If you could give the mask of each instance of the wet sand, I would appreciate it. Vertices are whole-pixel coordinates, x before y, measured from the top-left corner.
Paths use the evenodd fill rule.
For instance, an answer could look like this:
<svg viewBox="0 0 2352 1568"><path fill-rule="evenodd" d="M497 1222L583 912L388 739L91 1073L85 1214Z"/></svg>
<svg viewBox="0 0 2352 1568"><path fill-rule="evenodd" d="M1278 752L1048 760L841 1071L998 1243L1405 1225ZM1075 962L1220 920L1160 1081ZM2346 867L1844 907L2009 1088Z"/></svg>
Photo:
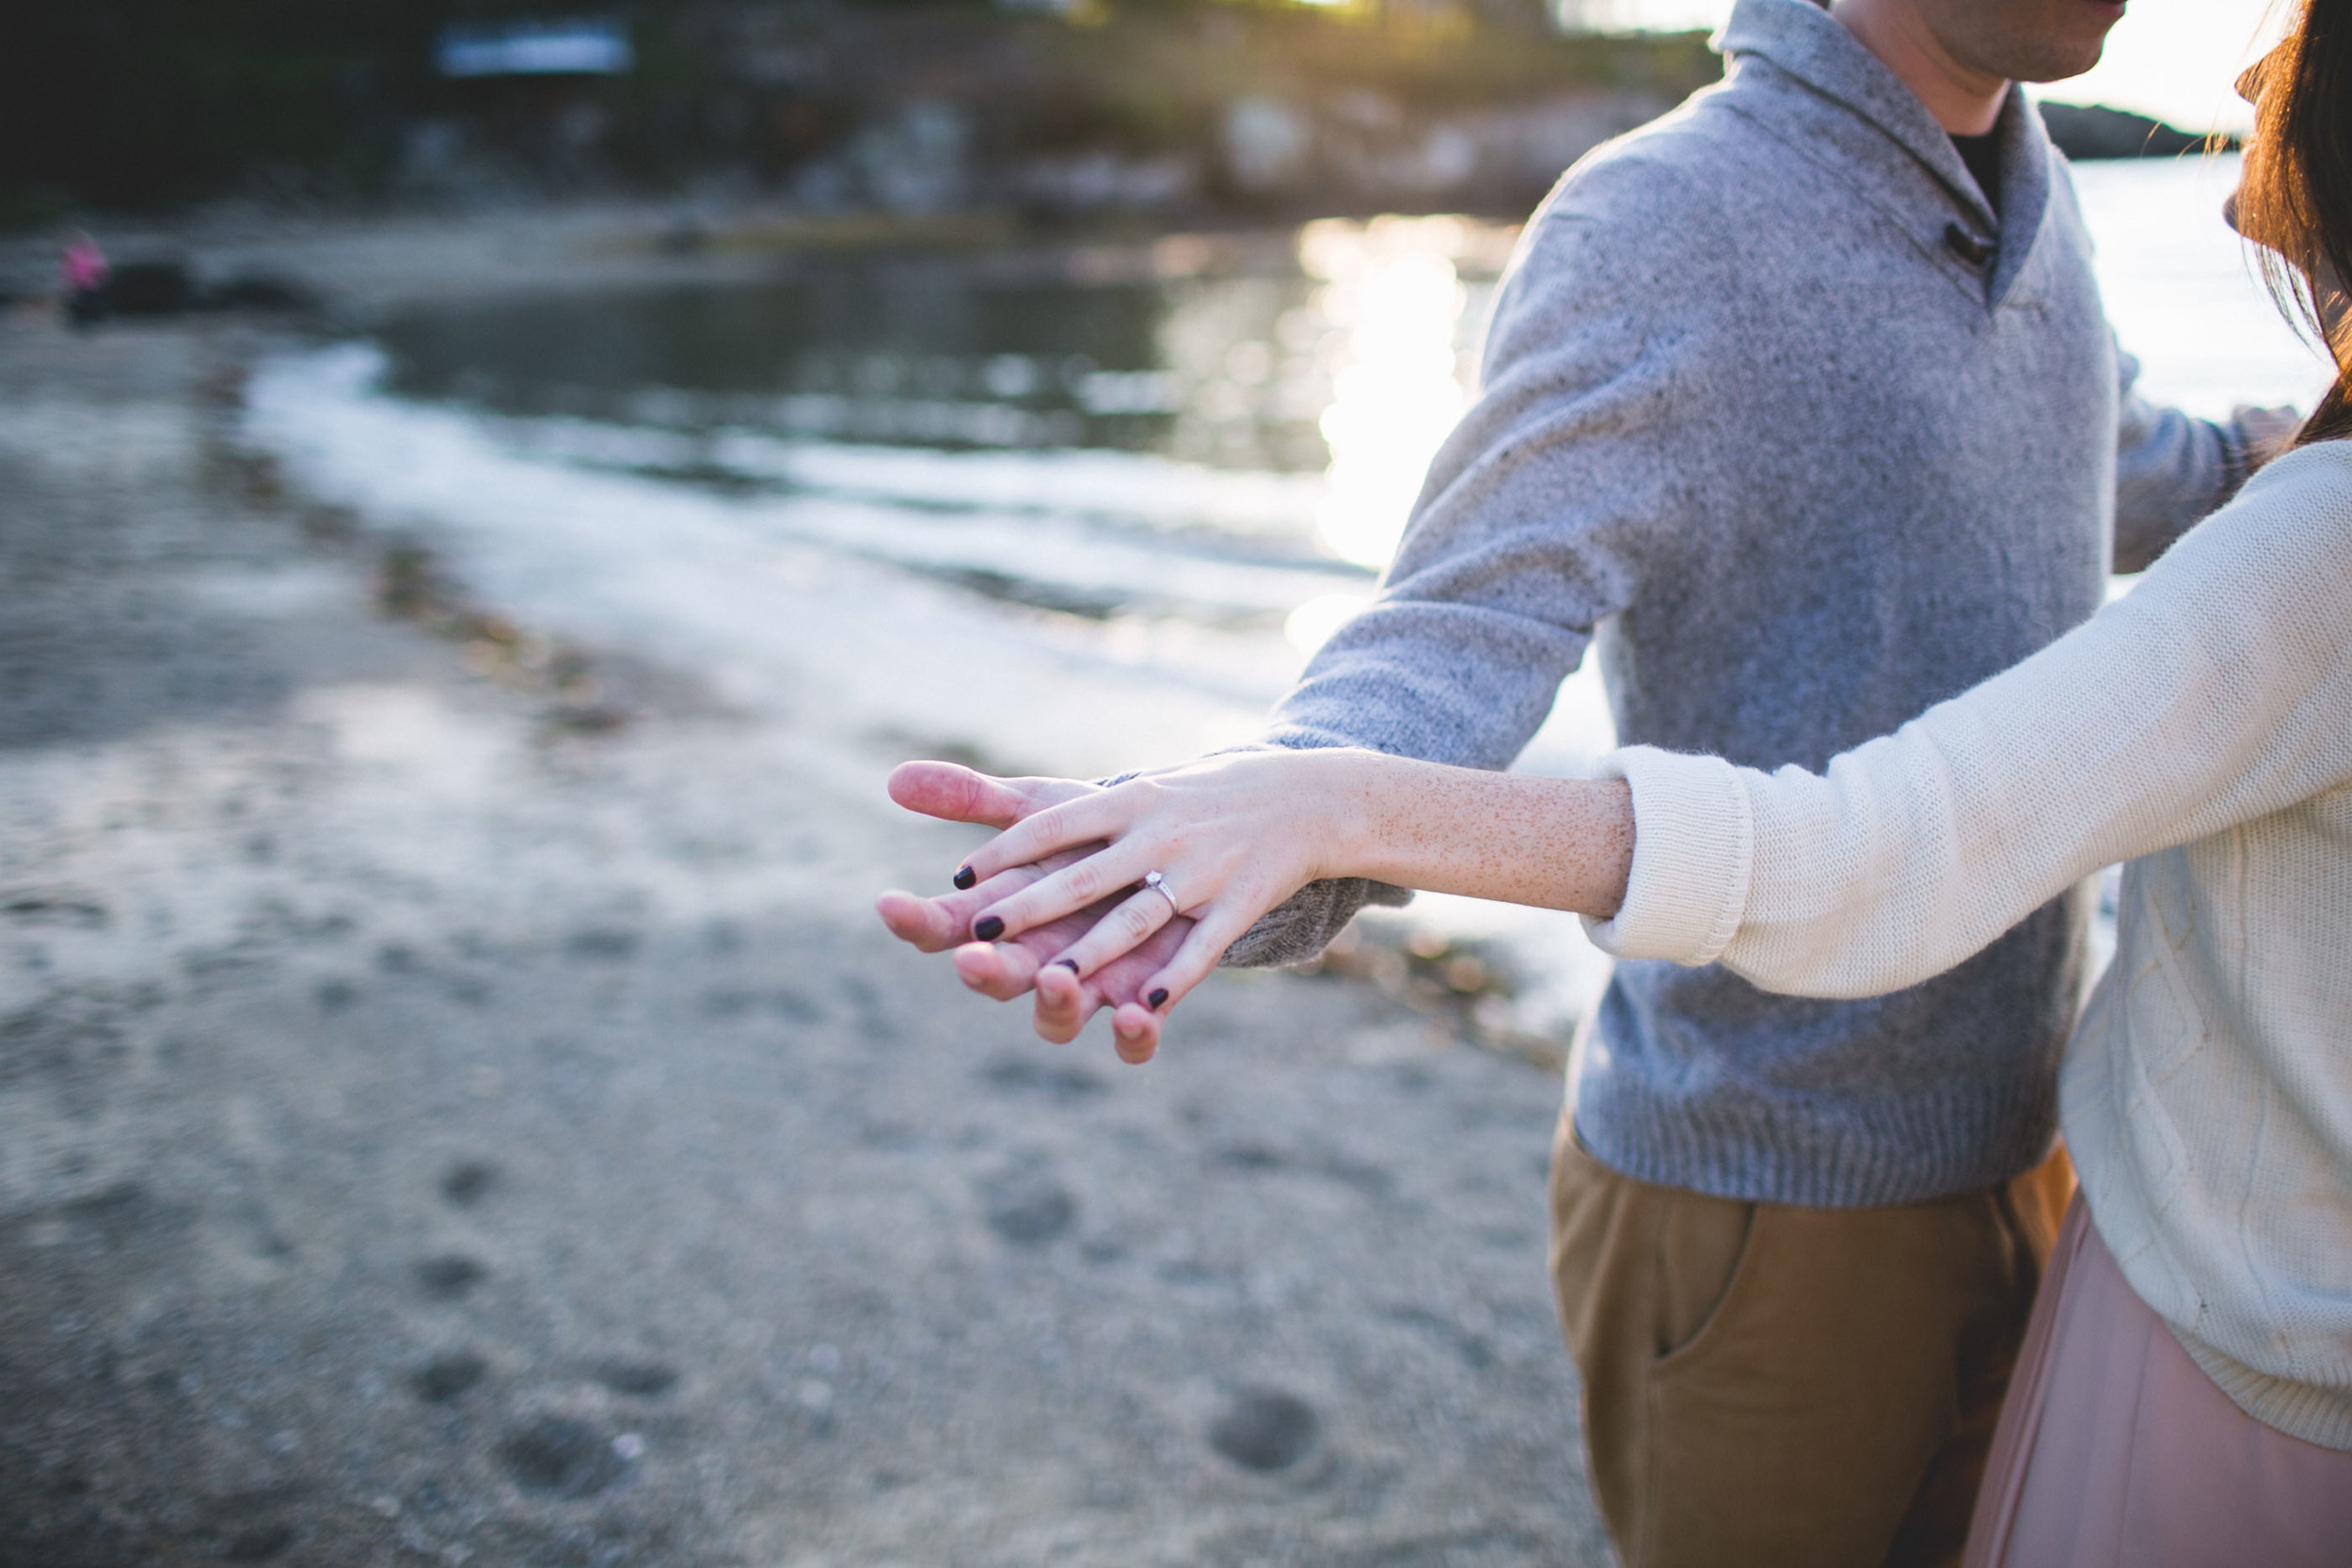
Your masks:
<svg viewBox="0 0 2352 1568"><path fill-rule="evenodd" d="M917 740L816 732L723 702L699 672L655 666L627 648L552 649L390 557L384 522L310 506L233 443L242 327L119 328L82 340L25 319L0 325L0 1563L970 1564L1510 1564L1608 1561L1577 1459L1573 1382L1543 1280L1543 1167L1558 1083L1353 981L1228 975L1194 1000L1161 1061L1122 1069L1102 1036L1055 1048L881 934L868 911L877 886L938 881L971 836L892 813L879 780Z"/></svg>

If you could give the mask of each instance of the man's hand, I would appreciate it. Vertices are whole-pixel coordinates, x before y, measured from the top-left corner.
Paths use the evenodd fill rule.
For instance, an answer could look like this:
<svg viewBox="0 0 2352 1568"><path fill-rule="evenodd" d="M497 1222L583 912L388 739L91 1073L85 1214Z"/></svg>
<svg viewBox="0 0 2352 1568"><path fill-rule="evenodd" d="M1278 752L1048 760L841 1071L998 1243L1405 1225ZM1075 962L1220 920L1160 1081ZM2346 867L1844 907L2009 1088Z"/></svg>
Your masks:
<svg viewBox="0 0 2352 1568"><path fill-rule="evenodd" d="M1192 923L1180 919L1083 978L1051 961L1081 939L1119 900L1107 899L996 942L975 941L971 922L977 911L1087 854L1082 847L999 874L987 881L935 899L896 890L882 895L876 909L891 932L927 954L955 949L954 965L965 986L1001 1002L1035 991L1034 1026L1041 1037L1062 1044L1074 1039L1097 1009L1113 1006L1116 1050L1128 1063L1147 1062L1156 1050L1162 1015L1148 1006L1138 988L1176 952ZM924 815L1002 829L1051 805L1095 792L1097 786L1076 781L1041 778L999 780L947 763L913 762L895 769L887 785L895 802Z"/></svg>
<svg viewBox="0 0 2352 1568"><path fill-rule="evenodd" d="M2232 419L2238 426L2245 440L2249 471L2257 470L2290 449L2305 417L2295 408L2287 406L2269 407L2240 405L2233 410Z"/></svg>
<svg viewBox="0 0 2352 1568"><path fill-rule="evenodd" d="M976 911L1083 856L1074 851L1001 875L970 890L930 900L899 890L882 894L876 909L892 932L926 953L954 950L954 967L965 986L994 1000L1007 1001L1035 991L1034 1026L1040 1037L1062 1044L1075 1038L1095 1012L1106 1006L1118 1009L1114 1022L1115 1045L1122 1060L1138 1064L1151 1059L1158 1043L1160 1016L1146 1005L1140 987L1174 955L1193 923L1181 919L1169 922L1146 942L1083 977L1051 961L1081 939L1119 900L1110 898L996 942L973 940L970 924Z"/></svg>

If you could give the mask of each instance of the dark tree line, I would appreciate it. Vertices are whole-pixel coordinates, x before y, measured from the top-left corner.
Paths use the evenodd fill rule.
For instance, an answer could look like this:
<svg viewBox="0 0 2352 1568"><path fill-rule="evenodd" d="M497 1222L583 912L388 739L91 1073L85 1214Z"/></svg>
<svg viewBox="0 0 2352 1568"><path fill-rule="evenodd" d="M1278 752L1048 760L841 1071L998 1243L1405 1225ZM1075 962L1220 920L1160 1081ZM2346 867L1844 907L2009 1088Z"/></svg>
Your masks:
<svg viewBox="0 0 2352 1568"><path fill-rule="evenodd" d="M19 0L0 35L0 223L41 222L75 207L142 208L236 192L277 198L363 198L393 182L420 122L454 118L494 135L530 119L539 100L437 79L433 44L445 25L532 16L616 15L629 25L639 64L626 79L569 86L570 102L594 107L598 177L656 189L716 166L777 179L911 90L970 102L985 136L1026 142L1170 145L1201 136L1221 93L1336 77L1363 80L1408 101L1536 93L1572 82L1618 80L1629 64L1664 89L1686 90L1714 69L1693 40L1673 52L1548 35L1540 0L1384 0L1389 11L1338 16L1278 0L1081 0L1085 24L975 0ZM745 40L783 40L764 55Z"/></svg>
<svg viewBox="0 0 2352 1568"><path fill-rule="evenodd" d="M255 167L278 163L358 184L378 176L395 149L397 112L424 87L431 39L454 8L418 0L37 0L15 7L0 55L0 185L21 204L69 200L107 205L140 205L224 187Z"/></svg>

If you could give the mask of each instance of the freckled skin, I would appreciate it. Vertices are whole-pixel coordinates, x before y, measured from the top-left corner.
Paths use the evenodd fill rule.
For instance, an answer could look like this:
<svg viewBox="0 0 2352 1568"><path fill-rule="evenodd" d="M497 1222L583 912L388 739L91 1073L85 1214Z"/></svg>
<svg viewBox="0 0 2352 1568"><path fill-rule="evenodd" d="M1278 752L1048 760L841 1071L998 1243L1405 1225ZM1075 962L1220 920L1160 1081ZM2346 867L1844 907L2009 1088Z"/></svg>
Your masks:
<svg viewBox="0 0 2352 1568"><path fill-rule="evenodd" d="M1437 765L1359 750L1227 754L1146 774L1111 789L1057 780L995 780L946 763L907 763L891 776L892 798L910 810L1006 829L967 861L977 885L937 899L886 893L877 908L895 933L929 952L953 945L984 918L1005 923L1001 940L957 947L958 972L971 988L1004 1000L1034 987L1039 1034L1070 1040L1097 1007L1112 1006L1115 1048L1131 1064L1152 1057L1167 1015L1253 921L1312 879L1360 876L1411 888L1611 916L1623 900L1635 838L1629 790L1622 782L1530 778ZM1139 881L1157 869L1183 911Z"/></svg>
<svg viewBox="0 0 2352 1568"><path fill-rule="evenodd" d="M1613 915L1622 901L1630 866L1634 830L1629 787L1621 781L1552 780L1484 772L1364 753L1346 753L1364 768L1366 815L1377 827L1349 855L1357 867L1333 874L1361 876L1420 889L1569 911L1601 917Z"/></svg>

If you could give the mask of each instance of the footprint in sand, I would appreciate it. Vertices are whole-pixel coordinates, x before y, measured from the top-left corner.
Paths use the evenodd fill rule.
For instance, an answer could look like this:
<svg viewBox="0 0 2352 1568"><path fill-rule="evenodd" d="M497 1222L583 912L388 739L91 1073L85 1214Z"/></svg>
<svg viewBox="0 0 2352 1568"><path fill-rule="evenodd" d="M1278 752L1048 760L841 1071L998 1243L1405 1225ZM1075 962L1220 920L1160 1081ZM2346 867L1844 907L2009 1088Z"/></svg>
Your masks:
<svg viewBox="0 0 2352 1568"><path fill-rule="evenodd" d="M1070 1192L1042 1168L1026 1164L1014 1166L977 1184L985 1222L1002 1239L1024 1246L1046 1243L1069 1228L1076 1217L1076 1201Z"/></svg>
<svg viewBox="0 0 2352 1568"><path fill-rule="evenodd" d="M1304 1455L1316 1438L1320 1422L1312 1407L1296 1397L1273 1389L1248 1388L1237 1394L1212 1424L1208 1434L1211 1447L1234 1464L1254 1471L1272 1472L1287 1468Z"/></svg>
<svg viewBox="0 0 2352 1568"><path fill-rule="evenodd" d="M628 1453L643 1448L627 1434L616 1439L582 1419L549 1415L511 1431L497 1450L500 1463L512 1481L525 1492L568 1499L585 1498L606 1490L628 1473L631 1462Z"/></svg>
<svg viewBox="0 0 2352 1568"><path fill-rule="evenodd" d="M679 1374L675 1368L660 1361L617 1359L600 1363L594 1370L595 1379L614 1393L636 1398L657 1398L668 1392L677 1384Z"/></svg>
<svg viewBox="0 0 2352 1568"><path fill-rule="evenodd" d="M481 1355L469 1351L456 1351L436 1356L411 1375L410 1386L420 1399L431 1403L446 1403L457 1399L480 1383L487 1371L487 1364Z"/></svg>
<svg viewBox="0 0 2352 1568"><path fill-rule="evenodd" d="M415 1266L415 1275L425 1293L437 1299L454 1299L467 1293L485 1277L488 1271L479 1260L460 1254L450 1254L421 1259Z"/></svg>
<svg viewBox="0 0 2352 1568"><path fill-rule="evenodd" d="M454 1163L443 1173L438 1185L442 1199L451 1206L462 1208L471 1207L483 1199L498 1183L500 1176L499 1166L488 1161L470 1159Z"/></svg>

